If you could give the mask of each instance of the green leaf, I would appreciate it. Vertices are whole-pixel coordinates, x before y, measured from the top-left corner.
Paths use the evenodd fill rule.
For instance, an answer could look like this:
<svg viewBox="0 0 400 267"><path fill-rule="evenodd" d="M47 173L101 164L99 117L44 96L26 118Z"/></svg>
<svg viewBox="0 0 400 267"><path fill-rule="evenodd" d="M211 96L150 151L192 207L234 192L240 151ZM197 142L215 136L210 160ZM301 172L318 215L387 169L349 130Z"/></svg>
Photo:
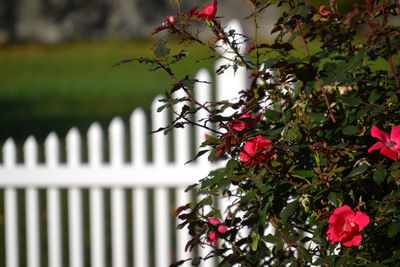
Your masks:
<svg viewBox="0 0 400 267"><path fill-rule="evenodd" d="M333 205L337 207L338 207L339 205L340 207L343 202L343 195L342 193L334 192L330 192L327 198L328 198L329 202L333 204Z"/></svg>
<svg viewBox="0 0 400 267"><path fill-rule="evenodd" d="M358 128L357 127L352 125L349 125L345 127L342 130L343 134L348 135L353 135L357 134L358 130Z"/></svg>
<svg viewBox="0 0 400 267"><path fill-rule="evenodd" d="M350 60L347 64L346 69L346 71L352 71L360 67L362 62L365 57L367 50L367 48L362 48L364 49L359 50Z"/></svg>
<svg viewBox="0 0 400 267"><path fill-rule="evenodd" d="M278 244L282 242L281 238L277 236L271 235L273 234L268 234L267 236L263 236L262 239L264 241L268 243L274 244Z"/></svg>
<svg viewBox="0 0 400 267"><path fill-rule="evenodd" d="M303 178L309 178L316 177L316 175L314 171L310 170L293 170L291 171L292 175Z"/></svg>
<svg viewBox="0 0 400 267"><path fill-rule="evenodd" d="M346 105L355 107L358 106L364 102L360 99L356 97L348 96L341 96L340 99L341 102Z"/></svg>
<svg viewBox="0 0 400 267"><path fill-rule="evenodd" d="M264 114L267 119L273 122L278 122L280 120L280 116L278 112L274 110L266 110Z"/></svg>
<svg viewBox="0 0 400 267"><path fill-rule="evenodd" d="M392 238L397 235L400 231L400 223L398 222L396 223L394 223L390 225L388 230L387 232L389 237Z"/></svg>
<svg viewBox="0 0 400 267"><path fill-rule="evenodd" d="M252 251L257 251L258 245L260 240L260 236L261 235L257 234L253 237L252 241L251 246Z"/></svg>
<svg viewBox="0 0 400 267"><path fill-rule="evenodd" d="M155 45L153 48L154 53L157 58L162 58L166 56L170 53L170 49L166 47L165 46L167 42L164 40L159 40Z"/></svg>
<svg viewBox="0 0 400 267"><path fill-rule="evenodd" d="M315 265L321 265L325 263L332 263L336 257L339 257L335 255L331 255L331 256L324 257L317 260L312 264Z"/></svg>
<svg viewBox="0 0 400 267"><path fill-rule="evenodd" d="M349 175L346 176L346 178L349 178L357 176L364 173L369 167L369 166L365 164L363 165L362 165L352 170Z"/></svg>
<svg viewBox="0 0 400 267"><path fill-rule="evenodd" d="M248 203L253 200L255 196L257 191L255 190L248 192L246 195L241 198L240 202L245 204Z"/></svg>
<svg viewBox="0 0 400 267"><path fill-rule="evenodd" d="M387 170L385 169L379 169L374 173L373 177L375 182L379 185L384 181L387 175Z"/></svg>
<svg viewBox="0 0 400 267"><path fill-rule="evenodd" d="M284 210L280 213L280 217L282 218L283 223L286 223L289 217L293 215L295 211L298 206L298 201L296 200L289 203L288 203Z"/></svg>

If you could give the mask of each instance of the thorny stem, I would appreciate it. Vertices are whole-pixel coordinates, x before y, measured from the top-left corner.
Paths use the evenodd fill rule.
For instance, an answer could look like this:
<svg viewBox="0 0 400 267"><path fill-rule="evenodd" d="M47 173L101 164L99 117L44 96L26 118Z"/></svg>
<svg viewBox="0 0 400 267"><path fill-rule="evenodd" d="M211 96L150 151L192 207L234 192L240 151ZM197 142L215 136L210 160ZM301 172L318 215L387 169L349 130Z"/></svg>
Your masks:
<svg viewBox="0 0 400 267"><path fill-rule="evenodd" d="M241 61L246 67L248 69L252 69L252 67L239 52L237 47L234 46L227 36L227 35L224 30L219 23L215 22L216 28L217 31L214 31L215 34L220 38L227 44L229 45L233 52Z"/></svg>
<svg viewBox="0 0 400 267"><path fill-rule="evenodd" d="M214 112L212 111L207 107L199 102L193 97L189 91L189 89L184 86L171 70L171 69L165 66L164 64L157 60L154 61L176 81L176 82L180 84L182 88L188 96L189 100L190 101L199 106L205 110L210 114L214 114ZM218 134L222 134L222 133L206 126L192 121L183 116L182 116L172 109L173 108L168 107L172 112L178 116L178 117L183 119L189 123L211 131Z"/></svg>
<svg viewBox="0 0 400 267"><path fill-rule="evenodd" d="M330 119L331 119L333 123L336 123L336 120L334 116L333 117L332 109L331 109L329 101L327 97L325 89L322 85L322 83L318 75L317 74L316 79L318 85L321 89L324 100L329 114L328 115ZM299 34L301 40L304 46L306 53L307 57L311 55L306 41L303 33L301 28L299 24L297 24L297 30Z"/></svg>
<svg viewBox="0 0 400 267"><path fill-rule="evenodd" d="M385 37L389 52L388 61L388 62L390 66L392 73L393 73L397 88L400 88L400 76L397 69L397 65L395 61L393 60L393 56L390 51L391 49L391 45L390 40L388 36Z"/></svg>

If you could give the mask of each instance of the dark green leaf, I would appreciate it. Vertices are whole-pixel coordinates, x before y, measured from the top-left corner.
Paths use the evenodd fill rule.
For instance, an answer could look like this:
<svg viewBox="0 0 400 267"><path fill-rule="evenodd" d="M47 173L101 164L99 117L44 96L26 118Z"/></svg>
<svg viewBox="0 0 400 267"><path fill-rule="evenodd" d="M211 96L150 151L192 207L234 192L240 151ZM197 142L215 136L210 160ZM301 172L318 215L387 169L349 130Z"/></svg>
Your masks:
<svg viewBox="0 0 400 267"><path fill-rule="evenodd" d="M291 171L292 175L303 178L309 178L316 177L316 175L314 171L310 170L293 170Z"/></svg>
<svg viewBox="0 0 400 267"><path fill-rule="evenodd" d="M377 169L379 170L375 171L373 178L374 178L375 182L379 185L384 181L387 175L387 170L385 169Z"/></svg>
<svg viewBox="0 0 400 267"><path fill-rule="evenodd" d="M296 200L289 203L288 203L284 210L280 213L280 217L282 218L283 223L286 223L289 217L293 215L295 211L298 206L298 201Z"/></svg>
<svg viewBox="0 0 400 267"><path fill-rule="evenodd" d="M394 223L389 226L388 232L387 232L389 237L392 238L397 235L400 231L400 223L398 222L396 223Z"/></svg>
<svg viewBox="0 0 400 267"><path fill-rule="evenodd" d="M344 127L342 131L344 133L342 134L349 135L353 135L357 134L358 130L358 128L352 125L347 125L349 126Z"/></svg>
<svg viewBox="0 0 400 267"><path fill-rule="evenodd" d="M355 107L358 106L363 103L362 100L356 97L348 96L341 96L340 99L341 102L346 105Z"/></svg>
<svg viewBox="0 0 400 267"><path fill-rule="evenodd" d="M280 115L277 111L269 109L267 110L266 110L264 114L266 118L272 121L273 122L278 122L280 119Z"/></svg>
<svg viewBox="0 0 400 267"><path fill-rule="evenodd" d="M369 167L369 166L365 164L363 165L358 167L352 170L349 175L346 176L346 178L349 178L357 176L364 173Z"/></svg>

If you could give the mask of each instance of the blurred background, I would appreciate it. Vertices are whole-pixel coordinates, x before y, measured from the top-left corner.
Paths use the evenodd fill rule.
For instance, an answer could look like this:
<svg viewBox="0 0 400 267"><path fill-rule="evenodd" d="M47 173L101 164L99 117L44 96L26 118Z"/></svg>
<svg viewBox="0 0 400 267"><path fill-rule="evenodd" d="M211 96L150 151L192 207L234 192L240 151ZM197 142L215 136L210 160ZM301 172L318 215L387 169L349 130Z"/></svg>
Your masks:
<svg viewBox="0 0 400 267"><path fill-rule="evenodd" d="M149 34L153 28L161 23L167 15L178 12L177 0L0 0L0 146L8 137L12 137L20 145L30 135L34 135L41 143L51 130L63 137L72 126L77 126L83 133L93 121L98 121L105 127L114 116L120 116L126 120L135 107L141 107L148 111L153 97L167 90L171 82L165 73L147 71L146 66L135 63L128 64L115 68L110 67L115 63L123 59L150 55L150 48L155 41ZM194 45L183 47L189 51L189 58L176 66L178 73L194 74L202 67L213 69L213 62L209 61L194 62L207 56L207 52ZM219 0L218 15L225 17L224 22L228 22L230 18L244 18L252 12L244 0ZM181 0L180 5L181 11L188 11L192 6L208 4L209 0ZM269 10L261 23L271 24L278 15L279 10ZM176 43L171 47L173 52L183 48ZM309 1L327 5L328 1ZM350 6L355 2L342 0Z"/></svg>

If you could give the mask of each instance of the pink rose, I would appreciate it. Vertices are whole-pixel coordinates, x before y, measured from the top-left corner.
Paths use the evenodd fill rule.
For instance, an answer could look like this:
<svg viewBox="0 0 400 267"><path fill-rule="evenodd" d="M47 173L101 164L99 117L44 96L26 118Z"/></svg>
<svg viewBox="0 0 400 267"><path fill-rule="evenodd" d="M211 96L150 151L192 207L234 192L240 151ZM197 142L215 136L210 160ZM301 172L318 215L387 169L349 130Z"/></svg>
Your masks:
<svg viewBox="0 0 400 267"><path fill-rule="evenodd" d="M208 236L208 238L212 244L216 244L220 236L219 235L217 232L211 232Z"/></svg>
<svg viewBox="0 0 400 267"><path fill-rule="evenodd" d="M261 162L263 162L269 158L271 154L268 150L272 145L272 141L264 138L260 135L257 135L255 138L248 140L245 144L243 148L244 152L240 152L240 156L242 160L242 161L246 162L246 167L251 167L255 166Z"/></svg>
<svg viewBox="0 0 400 267"><path fill-rule="evenodd" d="M325 10L329 8L326 6L320 6L319 8L319 12L321 16L326 17L330 17L328 16L332 15L332 11L328 10Z"/></svg>
<svg viewBox="0 0 400 267"><path fill-rule="evenodd" d="M380 149L380 154L384 155L396 161L398 160L398 156L400 152L400 126L394 126L391 131L390 136L386 133L382 131L377 127L373 126L371 130L371 135L376 138L377 138L383 142L378 142L376 143L368 149L369 154L370 153L374 150L376 150Z"/></svg>
<svg viewBox="0 0 400 267"><path fill-rule="evenodd" d="M366 227L370 223L370 219L365 213L358 211L355 213L349 206L345 205L341 207L336 209L329 219L329 228L327 232L328 238L332 244L339 242L347 247L360 245L362 238L360 231Z"/></svg>
<svg viewBox="0 0 400 267"><path fill-rule="evenodd" d="M218 225L217 230L217 232L211 232L208 236L208 238L212 244L216 244L217 240L220 238L220 234L224 234L227 230L228 232L228 228L227 226L222 224L221 220L220 220L216 218L209 218L209 223L211 223L213 225Z"/></svg>
<svg viewBox="0 0 400 267"><path fill-rule="evenodd" d="M251 112L247 112L241 116L240 117L239 120L232 121L230 124L234 130L239 131L243 131L244 129L252 127L256 125L261 119L262 114L260 113L258 113L254 118L254 116ZM245 118L251 118L255 121L247 122L240 120L241 119L247 119Z"/></svg>
<svg viewBox="0 0 400 267"><path fill-rule="evenodd" d="M214 0L212 4L204 6L203 9L204 10L193 14L193 16L203 20L207 19L208 20L214 20L216 15L217 9L217 0Z"/></svg>

